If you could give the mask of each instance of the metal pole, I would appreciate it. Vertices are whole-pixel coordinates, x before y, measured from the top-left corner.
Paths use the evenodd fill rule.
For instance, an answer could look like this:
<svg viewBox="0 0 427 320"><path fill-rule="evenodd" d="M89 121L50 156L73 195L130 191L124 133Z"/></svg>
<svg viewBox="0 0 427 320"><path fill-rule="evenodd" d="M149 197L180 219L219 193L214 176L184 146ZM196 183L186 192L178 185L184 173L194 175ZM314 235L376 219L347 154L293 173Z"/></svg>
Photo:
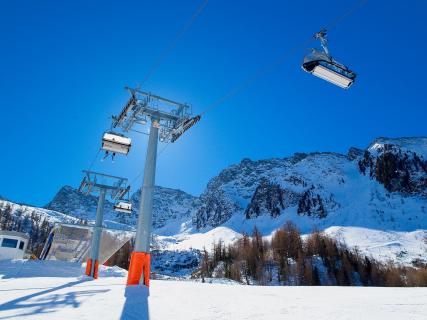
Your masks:
<svg viewBox="0 0 427 320"><path fill-rule="evenodd" d="M96 220L92 239L91 252L90 257L91 261L90 272L90 276L97 278L97 273L99 254L100 243L102 232L103 215L104 209L104 205L106 193L106 189L101 187L100 191L97 209L96 216Z"/></svg>
<svg viewBox="0 0 427 320"><path fill-rule="evenodd" d="M138 215L138 225L136 235L134 252L132 254L128 275L127 285L143 284L147 286L149 285L150 268L150 243L152 219L153 199L155 180L156 163L159 127L158 119L152 119L145 164L144 171L144 178L141 193L140 205Z"/></svg>

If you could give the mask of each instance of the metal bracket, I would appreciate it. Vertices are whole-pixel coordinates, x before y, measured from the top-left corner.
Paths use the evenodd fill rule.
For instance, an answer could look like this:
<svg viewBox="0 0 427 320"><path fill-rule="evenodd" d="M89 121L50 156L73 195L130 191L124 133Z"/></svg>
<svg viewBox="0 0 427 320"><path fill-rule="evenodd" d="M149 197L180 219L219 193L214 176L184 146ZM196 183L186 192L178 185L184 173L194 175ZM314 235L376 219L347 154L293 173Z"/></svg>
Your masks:
<svg viewBox="0 0 427 320"><path fill-rule="evenodd" d="M329 58L330 56L328 46L327 35L327 31L326 29L322 29L314 35L314 38L320 40L321 45L325 53Z"/></svg>

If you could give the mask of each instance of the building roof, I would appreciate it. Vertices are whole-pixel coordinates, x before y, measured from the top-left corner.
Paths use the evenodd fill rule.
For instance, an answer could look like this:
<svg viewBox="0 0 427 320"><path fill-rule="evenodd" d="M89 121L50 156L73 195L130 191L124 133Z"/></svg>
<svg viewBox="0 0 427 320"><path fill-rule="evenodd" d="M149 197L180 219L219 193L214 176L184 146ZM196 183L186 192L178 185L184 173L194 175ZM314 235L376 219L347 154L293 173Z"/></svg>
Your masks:
<svg viewBox="0 0 427 320"><path fill-rule="evenodd" d="M0 230L0 236L12 236L17 237L24 238L28 240L29 240L29 236L26 234L22 232L12 231Z"/></svg>

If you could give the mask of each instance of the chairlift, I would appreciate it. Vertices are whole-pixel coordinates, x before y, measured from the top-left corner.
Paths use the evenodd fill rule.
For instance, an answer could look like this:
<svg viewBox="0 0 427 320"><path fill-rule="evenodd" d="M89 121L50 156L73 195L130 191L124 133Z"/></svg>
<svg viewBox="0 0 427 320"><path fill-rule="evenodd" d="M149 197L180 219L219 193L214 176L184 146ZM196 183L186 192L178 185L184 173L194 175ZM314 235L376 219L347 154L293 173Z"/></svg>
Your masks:
<svg viewBox="0 0 427 320"><path fill-rule="evenodd" d="M131 202L127 201L118 201L114 206L114 210L116 211L130 214L132 211L132 206Z"/></svg>
<svg viewBox="0 0 427 320"><path fill-rule="evenodd" d="M356 74L343 65L334 60L329 53L326 36L326 30L321 30L313 36L320 41L324 52L312 49L311 53L305 56L302 66L303 70L347 90L352 85L356 78Z"/></svg>
<svg viewBox="0 0 427 320"><path fill-rule="evenodd" d="M112 156L114 157L116 153L127 155L130 150L131 146L131 139L121 134L110 131L105 133L104 134L102 140L102 146L101 148L106 151L106 158L109 154L109 152L112 152Z"/></svg>

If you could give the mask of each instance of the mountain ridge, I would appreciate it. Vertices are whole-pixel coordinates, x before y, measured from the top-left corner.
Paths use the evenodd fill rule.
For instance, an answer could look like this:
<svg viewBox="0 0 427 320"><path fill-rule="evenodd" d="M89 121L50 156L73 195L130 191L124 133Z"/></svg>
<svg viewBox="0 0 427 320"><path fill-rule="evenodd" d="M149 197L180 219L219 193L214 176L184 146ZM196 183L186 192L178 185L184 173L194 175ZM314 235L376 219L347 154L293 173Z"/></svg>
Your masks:
<svg viewBox="0 0 427 320"><path fill-rule="evenodd" d="M365 243L366 252L380 255L380 247L387 253L386 257L407 263L423 254L422 233L410 233L427 229L427 137L376 138L364 149L351 147L346 154L331 152L296 153L290 157L255 160L246 158L222 170L209 181L201 196L193 196L181 190L156 186L154 197L153 220L153 232L157 237L156 246L166 251L200 249L210 246L215 239L221 238L225 241L233 241L245 233L251 233L255 226L267 237L289 219L305 234L315 229L325 230L344 239L353 245L357 245L359 236L381 234L377 243ZM46 206L44 214L49 214L49 209L64 213L78 220L87 220L92 224L95 217L97 197L81 195L71 186L64 186ZM105 226L116 228L135 228L139 205L140 189L130 197L134 209L130 215L114 212L112 202L106 201ZM401 245L390 248L387 243L388 238ZM407 249L415 244L419 249ZM404 251L411 253L401 258Z"/></svg>

